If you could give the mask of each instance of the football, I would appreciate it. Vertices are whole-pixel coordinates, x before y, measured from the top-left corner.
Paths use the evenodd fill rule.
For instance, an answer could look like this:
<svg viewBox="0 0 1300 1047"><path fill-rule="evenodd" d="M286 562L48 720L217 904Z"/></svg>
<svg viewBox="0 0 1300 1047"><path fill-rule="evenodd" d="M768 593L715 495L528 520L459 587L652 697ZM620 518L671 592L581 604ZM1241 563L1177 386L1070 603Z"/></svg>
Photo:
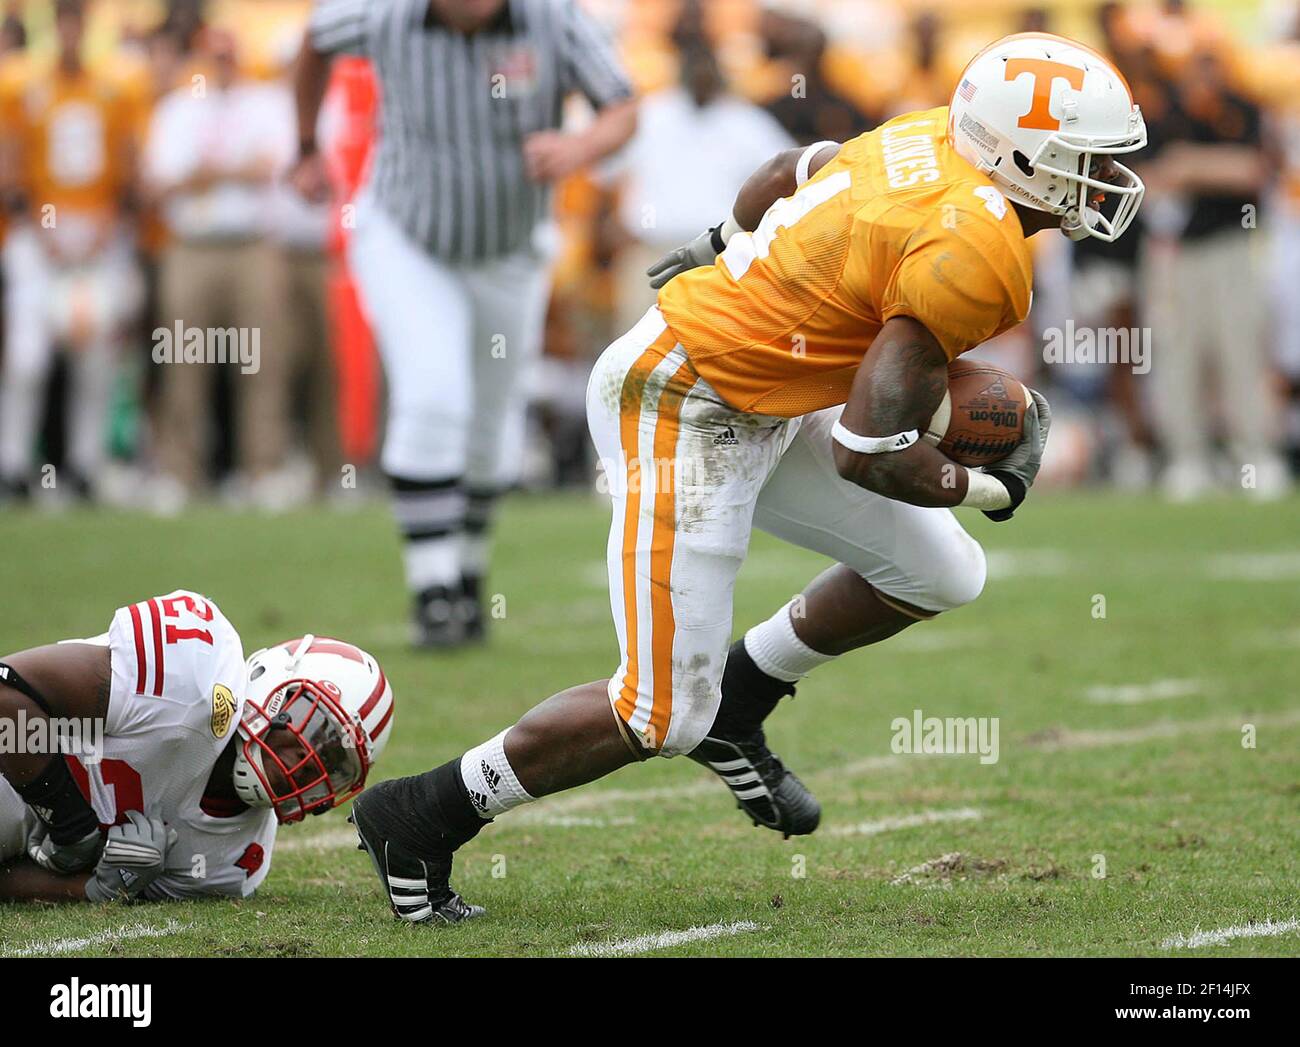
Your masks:
<svg viewBox="0 0 1300 1047"><path fill-rule="evenodd" d="M957 359L948 366L949 388L928 426L923 439L936 446L952 460L967 466L987 465L1006 457L1020 441L1030 396L1026 387L1014 376L1004 369L981 361Z"/></svg>

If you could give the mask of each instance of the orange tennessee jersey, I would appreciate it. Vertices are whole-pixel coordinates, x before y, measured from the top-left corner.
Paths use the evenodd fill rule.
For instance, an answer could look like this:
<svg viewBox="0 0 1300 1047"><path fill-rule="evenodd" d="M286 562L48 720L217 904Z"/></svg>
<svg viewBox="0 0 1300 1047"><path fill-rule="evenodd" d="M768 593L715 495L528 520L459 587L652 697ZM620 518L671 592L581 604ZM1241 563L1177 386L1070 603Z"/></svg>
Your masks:
<svg viewBox="0 0 1300 1047"><path fill-rule="evenodd" d="M909 315L927 327L951 359L1024 320L1030 307L1032 260L1018 216L988 179L955 153L947 140L947 107L902 115L841 146L839 154L793 195L773 204L754 233L737 233L714 265L684 272L660 290L659 308L696 369L730 405L742 411L791 417L845 402L857 367L885 321Z"/></svg>
<svg viewBox="0 0 1300 1047"><path fill-rule="evenodd" d="M6 66L0 78L0 131L16 145L19 153L17 176L34 212L48 205L75 212L103 214L116 211L131 174L127 169L130 144L139 132L139 102L128 85L87 70L72 76L52 67L25 63Z"/></svg>

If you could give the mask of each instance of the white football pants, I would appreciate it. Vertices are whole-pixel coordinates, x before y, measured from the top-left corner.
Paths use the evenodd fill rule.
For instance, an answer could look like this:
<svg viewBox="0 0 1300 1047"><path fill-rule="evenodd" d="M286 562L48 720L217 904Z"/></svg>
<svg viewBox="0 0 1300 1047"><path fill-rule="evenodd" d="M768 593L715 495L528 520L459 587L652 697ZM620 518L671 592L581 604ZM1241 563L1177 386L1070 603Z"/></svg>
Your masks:
<svg viewBox="0 0 1300 1047"><path fill-rule="evenodd" d="M588 385L588 421L614 506L607 553L611 605L623 657L610 683L610 699L616 712L649 750L668 756L692 752L712 725L721 699L721 679L731 639L733 583L745 558L753 526L851 567L883 596L926 611L941 612L976 599L985 581L985 554L948 509L918 507L879 496L842 479L835 468L830 430L843 408L832 408L793 420L736 412L698 375L654 306L635 327L609 347L597 362Z"/></svg>
<svg viewBox="0 0 1300 1047"><path fill-rule="evenodd" d="M412 480L437 480L462 476L469 487L498 489L517 481L524 450L528 371L540 351L549 287L549 265L541 254L527 251L473 265L454 265L435 258L407 236L371 199L361 198L348 260L385 367L388 390L388 421L381 461L386 474Z"/></svg>

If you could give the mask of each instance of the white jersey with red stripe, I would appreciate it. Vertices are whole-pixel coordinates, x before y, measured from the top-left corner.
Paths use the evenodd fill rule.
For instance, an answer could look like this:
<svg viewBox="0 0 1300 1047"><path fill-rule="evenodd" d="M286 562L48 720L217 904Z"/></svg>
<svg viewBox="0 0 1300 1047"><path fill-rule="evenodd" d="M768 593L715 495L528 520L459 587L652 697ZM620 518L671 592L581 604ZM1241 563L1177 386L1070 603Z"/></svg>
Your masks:
<svg viewBox="0 0 1300 1047"><path fill-rule="evenodd" d="M162 818L179 835L168 856L167 870L145 894L152 899L195 897L214 894L238 897L251 896L268 873L277 827L274 811L204 798L206 785L218 758L234 736L241 717L246 672L243 646L238 633L213 602L194 592L179 590L117 610L109 630L112 681L101 762L70 760L73 774L105 826L124 821L127 810L138 809Z"/></svg>

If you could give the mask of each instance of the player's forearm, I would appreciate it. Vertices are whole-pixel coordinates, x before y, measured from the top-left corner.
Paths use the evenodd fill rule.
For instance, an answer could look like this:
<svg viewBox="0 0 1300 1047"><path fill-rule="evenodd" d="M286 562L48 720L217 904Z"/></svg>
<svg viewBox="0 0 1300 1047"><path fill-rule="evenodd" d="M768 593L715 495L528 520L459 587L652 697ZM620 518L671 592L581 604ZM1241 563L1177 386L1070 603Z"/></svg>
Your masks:
<svg viewBox="0 0 1300 1047"><path fill-rule="evenodd" d="M910 317L900 316L886 321L863 358L835 432L834 455L838 472L845 479L882 496L920 506L956 506L966 497L969 480L967 470L921 439L948 389L947 355L926 327Z"/></svg>
<svg viewBox="0 0 1300 1047"><path fill-rule="evenodd" d="M961 504L966 495L968 486L968 470L950 459L936 448L919 441L904 451L871 455L854 454L836 443L835 450L837 467L842 477L868 490L894 500L925 507L954 507Z"/></svg>
<svg viewBox="0 0 1300 1047"><path fill-rule="evenodd" d="M88 872L63 875L56 874L44 869L24 857L4 866L0 866L0 901L17 901L58 903L87 902L86 885L92 874Z"/></svg>
<svg viewBox="0 0 1300 1047"><path fill-rule="evenodd" d="M316 51L309 38L304 40L295 66L294 85L297 119L298 142L300 155L309 155L317 150L316 135L320 110L329 80L333 56Z"/></svg>

